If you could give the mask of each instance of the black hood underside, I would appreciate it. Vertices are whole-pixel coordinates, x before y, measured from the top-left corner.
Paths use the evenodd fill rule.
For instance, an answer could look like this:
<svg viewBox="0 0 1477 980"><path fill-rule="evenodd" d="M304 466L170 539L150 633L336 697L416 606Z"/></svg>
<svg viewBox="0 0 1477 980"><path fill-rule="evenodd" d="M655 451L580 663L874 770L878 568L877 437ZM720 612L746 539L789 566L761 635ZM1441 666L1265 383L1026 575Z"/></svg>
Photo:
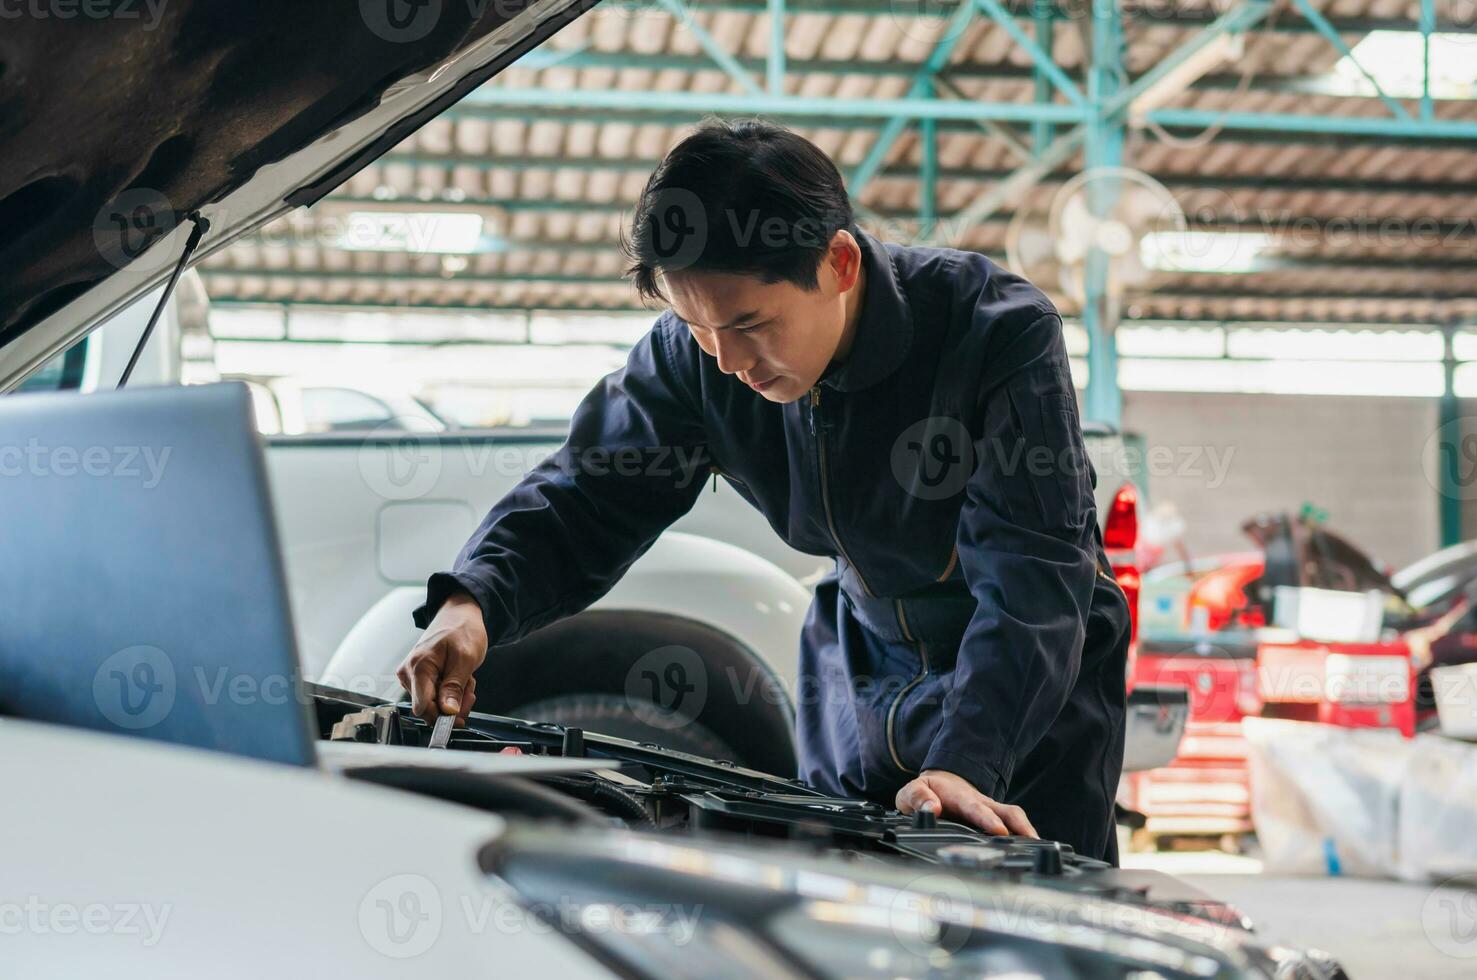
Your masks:
<svg viewBox="0 0 1477 980"><path fill-rule="evenodd" d="M436 64L504 24L532 4L526 0L250 0L85 0L74 7L31 3L0 20L0 347L124 266L153 228L171 228L191 212L239 188L263 166L278 161L376 105L389 85ZM118 243L120 214L133 238Z"/></svg>

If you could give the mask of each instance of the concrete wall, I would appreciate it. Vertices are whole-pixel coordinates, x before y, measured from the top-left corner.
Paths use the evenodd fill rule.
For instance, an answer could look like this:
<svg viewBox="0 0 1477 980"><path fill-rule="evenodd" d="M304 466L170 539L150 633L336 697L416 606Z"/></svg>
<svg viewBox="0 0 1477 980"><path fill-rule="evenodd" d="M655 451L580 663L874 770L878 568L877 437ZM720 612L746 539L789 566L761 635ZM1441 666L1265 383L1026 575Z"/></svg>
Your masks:
<svg viewBox="0 0 1477 980"><path fill-rule="evenodd" d="M1380 560L1399 566L1430 552L1440 545L1437 493L1422 467L1422 452L1438 421L1434 400L1401 398L1126 392L1123 429L1144 435L1152 451L1151 502L1173 501L1187 523L1186 539L1193 555L1251 547L1238 528L1245 519L1262 510L1297 510L1306 500L1328 512L1328 524Z"/></svg>

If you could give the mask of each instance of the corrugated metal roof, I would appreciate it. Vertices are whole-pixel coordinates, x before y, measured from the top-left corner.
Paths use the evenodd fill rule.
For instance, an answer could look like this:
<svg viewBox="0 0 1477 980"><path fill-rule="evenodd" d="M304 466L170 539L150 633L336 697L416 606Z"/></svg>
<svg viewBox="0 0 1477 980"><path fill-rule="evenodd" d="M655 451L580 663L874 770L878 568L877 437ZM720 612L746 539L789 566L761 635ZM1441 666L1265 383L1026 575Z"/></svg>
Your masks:
<svg viewBox="0 0 1477 980"><path fill-rule="evenodd" d="M400 305L620 309L635 306L634 291L620 279L619 232L653 165L698 122L691 114L652 110L521 109L463 104L431 123L308 213L297 213L208 261L204 271L214 300ZM1125 314L1158 318L1429 322L1477 315L1477 145L1466 142L1231 130L1205 134L1133 130L1124 161L1163 182L1195 229L1261 231L1274 237L1259 271L1241 274L1157 273L1128 293ZM790 0L786 34L787 94L867 100L905 97L913 73L939 40L944 24L952 3ZM710 61L696 35L655 5L605 5L570 26L544 47L538 66L509 68L492 86L525 89L743 94L744 89ZM1165 103L1166 108L1382 118L1391 112L1379 99L1328 95L1320 82L1341 55L1289 8L1276 12L1249 37L1237 64L1223 64ZM475 210L507 250L450 257L425 253L348 251L337 245L348 213L387 210ZM970 99L1030 103L1035 89L1030 58L997 24L977 16L958 42L946 73L951 86ZM937 203L944 218L986 193L1023 161L1007 141L971 122L939 123ZM1125 28L1129 74L1147 70L1226 8L1224 2L1152 2L1131 5ZM887 219L887 237L906 241L921 205L921 140L911 128L894 144L880 173L859 192L862 204ZM761 80L770 34L762 0L724 0L695 6L693 18ZM1083 166L1081 154L1004 210L949 242L1003 259L1010 217L1019 212L1042 215L1063 183ZM833 156L844 170L860 164L878 136L877 121L802 117L781 119ZM1369 27L1416 26L1420 0L1314 0L1354 44ZM1054 59L1081 85L1085 39L1078 18L1056 25ZM1050 267L1027 271L1070 315L1077 306ZM1436 100L1437 120L1477 120L1477 100ZM1443 26L1465 32L1477 58L1476 6L1465 23L1446 23L1461 12L1442 9ZM1029 145L1029 126L1015 126L1014 138ZM1082 15L1087 0L1066 9Z"/></svg>

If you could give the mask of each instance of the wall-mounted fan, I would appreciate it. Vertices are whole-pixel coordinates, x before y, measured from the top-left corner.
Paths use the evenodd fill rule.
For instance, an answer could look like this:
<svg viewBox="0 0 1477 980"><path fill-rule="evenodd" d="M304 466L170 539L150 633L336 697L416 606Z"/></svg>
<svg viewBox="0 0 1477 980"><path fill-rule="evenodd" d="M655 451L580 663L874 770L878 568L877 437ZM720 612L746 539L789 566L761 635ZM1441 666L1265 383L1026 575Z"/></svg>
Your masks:
<svg viewBox="0 0 1477 980"><path fill-rule="evenodd" d="M1124 291L1145 284L1154 273L1140 252L1146 236L1167 233L1183 233L1187 226L1184 211L1164 184L1136 169L1111 167L1087 169L1064 182L1051 199L1047 214L1023 210L1015 215L1007 229L1006 249L1009 268L1038 284L1054 283L1081 308L1086 302L1085 281L1089 251L1096 245L1108 258L1105 320L1109 329L1117 324ZM1099 194L1105 202L1100 214L1092 205Z"/></svg>

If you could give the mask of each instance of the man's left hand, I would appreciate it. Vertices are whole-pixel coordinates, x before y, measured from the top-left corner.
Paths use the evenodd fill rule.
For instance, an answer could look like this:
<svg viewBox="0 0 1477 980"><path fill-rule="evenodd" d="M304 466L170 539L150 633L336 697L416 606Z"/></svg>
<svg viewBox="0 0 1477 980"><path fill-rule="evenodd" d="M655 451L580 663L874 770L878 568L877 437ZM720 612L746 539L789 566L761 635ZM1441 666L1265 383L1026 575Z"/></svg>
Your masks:
<svg viewBox="0 0 1477 980"><path fill-rule="evenodd" d="M972 824L993 835L1018 835L1038 837L1023 809L1017 806L1000 803L979 792L971 783L954 773L942 770L926 770L898 791L895 801L897 809L907 815L921 809L930 809L940 817Z"/></svg>

